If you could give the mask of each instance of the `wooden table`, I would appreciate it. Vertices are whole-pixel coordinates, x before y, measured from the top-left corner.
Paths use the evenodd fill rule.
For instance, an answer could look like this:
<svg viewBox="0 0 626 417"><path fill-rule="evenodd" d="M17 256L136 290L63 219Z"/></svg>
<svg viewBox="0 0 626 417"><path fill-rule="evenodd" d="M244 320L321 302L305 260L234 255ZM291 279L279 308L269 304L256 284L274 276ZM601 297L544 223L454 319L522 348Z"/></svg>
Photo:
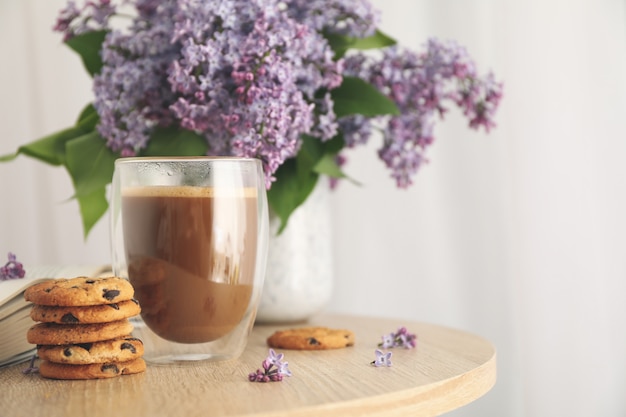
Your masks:
<svg viewBox="0 0 626 417"><path fill-rule="evenodd" d="M281 382L253 383L248 381L247 374L259 368L268 351L264 340L277 329L294 326L256 325L245 353L238 360L216 363L204 363L181 366L148 366L146 373L103 380L75 381L46 380L37 374L22 375L25 363L0 370L0 415L13 417L100 416L151 416L255 416L259 417L280 416L432 416L450 411L475 400L490 390L496 380L496 356L494 347L485 339L465 332L428 324L375 318L325 315L311 320L310 324L352 329L356 336L355 347L324 351L301 351L281 350L293 374ZM393 331L403 325L418 336L418 346L413 350L393 348L392 367L375 367L370 364L382 335Z"/></svg>

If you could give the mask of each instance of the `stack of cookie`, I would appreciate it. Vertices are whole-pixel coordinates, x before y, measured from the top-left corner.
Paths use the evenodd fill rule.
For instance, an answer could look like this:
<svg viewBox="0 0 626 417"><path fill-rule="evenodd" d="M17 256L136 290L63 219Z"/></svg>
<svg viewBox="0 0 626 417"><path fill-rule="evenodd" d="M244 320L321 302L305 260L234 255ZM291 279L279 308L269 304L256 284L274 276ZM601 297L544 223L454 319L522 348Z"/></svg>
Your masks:
<svg viewBox="0 0 626 417"><path fill-rule="evenodd" d="M28 342L37 345L37 354L42 361L39 367L39 373L44 377L58 379L85 379L108 378L120 375L143 372L146 368L143 358L143 345L141 340L130 337L133 327L128 319L140 313L140 306L134 298L133 286L127 280L117 277L97 278L79 277L70 279L56 279L33 285L24 292L25 299L34 303L30 315L33 320L41 323L32 326L27 333Z"/></svg>

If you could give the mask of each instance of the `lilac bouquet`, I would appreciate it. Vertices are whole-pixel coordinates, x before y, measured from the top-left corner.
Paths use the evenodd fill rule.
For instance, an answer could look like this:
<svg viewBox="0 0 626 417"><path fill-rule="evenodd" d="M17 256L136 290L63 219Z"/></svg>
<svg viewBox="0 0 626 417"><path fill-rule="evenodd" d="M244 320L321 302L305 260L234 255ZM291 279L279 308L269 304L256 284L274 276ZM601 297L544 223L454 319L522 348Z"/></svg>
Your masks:
<svg viewBox="0 0 626 417"><path fill-rule="evenodd" d="M342 170L347 149L367 143L374 131L383 134L378 156L390 171L398 187L408 187L425 157L424 152L433 141L433 123L447 111L447 103L457 104L469 121L469 127L491 129L503 88L491 74L480 77L469 54L456 43L430 39L420 53L404 49L376 28L380 17L367 0L126 0L116 5L113 0L92 0L79 7L71 0L60 13L54 30L64 33L64 42L78 54L93 79L94 101L81 112L76 125L19 148L17 153L0 158L7 161L22 153L54 165L64 165L72 177L86 234L108 208L104 187L110 183L115 158L133 156L228 155L258 158L263 162L270 206L285 227L290 214L307 198L322 174L334 180L347 177Z"/></svg>

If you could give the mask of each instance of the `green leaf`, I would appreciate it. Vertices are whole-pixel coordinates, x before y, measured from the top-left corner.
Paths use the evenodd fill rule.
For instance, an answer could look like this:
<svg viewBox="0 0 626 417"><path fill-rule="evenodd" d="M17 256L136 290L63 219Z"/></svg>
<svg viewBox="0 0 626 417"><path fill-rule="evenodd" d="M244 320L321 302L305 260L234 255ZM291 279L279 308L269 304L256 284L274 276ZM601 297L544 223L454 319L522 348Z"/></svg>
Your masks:
<svg viewBox="0 0 626 417"><path fill-rule="evenodd" d="M334 137L322 143L323 152L329 154L337 155L345 146L345 142L342 134L340 133Z"/></svg>
<svg viewBox="0 0 626 417"><path fill-rule="evenodd" d="M365 50L370 49L375 49L387 47L396 44L395 40L377 29L374 35L362 38L350 37L341 35L326 33L324 35L326 39L327 39L337 58L342 58L349 49Z"/></svg>
<svg viewBox="0 0 626 417"><path fill-rule="evenodd" d="M114 163L117 158L116 154L106 147L106 141L95 131L69 141L66 145L66 167L74 183L75 197L86 197L105 186L111 182L114 168Z"/></svg>
<svg viewBox="0 0 626 417"><path fill-rule="evenodd" d="M298 207L306 201L316 185L321 174L339 178L348 178L340 169L334 158L345 145L341 134L326 142L307 135L303 135L300 150L295 158L288 159L279 168L275 174L276 180L268 191L268 202L273 211L282 220L278 233L282 232L287 225L289 218Z"/></svg>
<svg viewBox="0 0 626 417"><path fill-rule="evenodd" d="M308 197L313 190L317 182L319 175L312 171L305 175L298 175L298 158L293 158L284 162L275 173L276 180L272 185L267 194L269 204L274 213L278 216L281 222L278 232L279 235L287 225L290 216Z"/></svg>
<svg viewBox="0 0 626 417"><path fill-rule="evenodd" d="M318 162L314 167L313 171L319 174L324 175L335 178L348 180L355 185L361 185L361 183L357 181L343 172L338 164L336 163L335 156L330 154L325 154Z"/></svg>
<svg viewBox="0 0 626 417"><path fill-rule="evenodd" d="M315 164L312 169L315 172L319 174L335 178L346 179L357 185L361 184L344 173L336 162L336 158L339 153L345 146L345 142L342 134L339 134L330 140L321 143L321 147L323 155Z"/></svg>
<svg viewBox="0 0 626 417"><path fill-rule="evenodd" d="M370 49L376 49L391 46L397 44L396 40L387 35L379 30L376 30L374 35L362 38L352 38L352 42L350 46L351 49L365 50Z"/></svg>
<svg viewBox="0 0 626 417"><path fill-rule="evenodd" d="M34 158L46 163L57 166L65 164L65 145L69 141L94 131L99 119L98 115L94 107L90 104L83 109L75 126L51 134L22 146L13 154L0 156L0 162L7 162L16 158L20 153Z"/></svg>
<svg viewBox="0 0 626 417"><path fill-rule="evenodd" d="M14 152L16 153L8 154L0 156L0 162L8 162L14 160L19 154L19 152Z"/></svg>
<svg viewBox="0 0 626 417"><path fill-rule="evenodd" d="M108 208L108 203L106 197L106 186L111 182L114 168L114 161L118 156L106 147L106 142L97 132L93 131L80 137L68 141L66 145L66 167L73 181L75 192L74 196L79 203L85 239L91 229L106 212Z"/></svg>
<svg viewBox="0 0 626 417"><path fill-rule="evenodd" d="M87 132L81 128L73 127L52 134L18 148L18 153L20 153L35 158L52 165L63 165L65 162L65 146L67 142L83 135Z"/></svg>
<svg viewBox="0 0 626 417"><path fill-rule="evenodd" d="M99 121L99 116L93 104L89 104L82 110L80 114L76 123L76 127L82 128L86 132L94 130Z"/></svg>
<svg viewBox="0 0 626 417"><path fill-rule="evenodd" d="M311 137L307 135L303 135L301 148L296 157L286 160L275 173L276 180L268 191L268 201L270 206L274 212L281 220L281 224L278 232L280 234L286 226L291 215L308 197L313 190L319 177L319 173L315 172L314 168L324 156L324 145L319 139Z"/></svg>
<svg viewBox="0 0 626 417"><path fill-rule="evenodd" d="M82 219L85 239L91 229L107 210L108 206L105 194L107 184L111 182L113 170L113 165L116 155L106 147L106 143L95 130L99 117L93 105L88 105L82 110L75 126L49 135L20 147L15 154L0 157L0 162L10 161L18 155L23 154L53 165L65 165L72 179L75 190L75 197L79 204Z"/></svg>
<svg viewBox="0 0 626 417"><path fill-rule="evenodd" d="M302 140L303 142L298 157L298 176L307 176L311 171L318 174L323 174L339 178L343 178L346 176L341 171L335 161L335 158L339 151L343 148L344 144L342 136L338 135L329 141L322 142L321 140L311 137L307 135L303 135Z"/></svg>
<svg viewBox="0 0 626 417"><path fill-rule="evenodd" d="M306 135L302 135L302 144L296 158L297 164L297 170L296 175L306 182L306 177L308 177L313 170L313 168L324 155L322 143L319 139Z"/></svg>
<svg viewBox="0 0 626 417"><path fill-rule="evenodd" d="M319 174L327 175L331 177L338 178L347 178L347 175L344 174L335 160L335 155L325 154L315 165L313 168L313 171Z"/></svg>
<svg viewBox="0 0 626 417"><path fill-rule="evenodd" d="M199 156L206 155L208 149L208 145L205 138L191 131L174 128L159 128L154 131L146 149L142 153L143 156Z"/></svg>
<svg viewBox="0 0 626 417"><path fill-rule="evenodd" d="M337 34L325 33L324 36L327 40L331 48L334 52L337 59L343 57L353 42L353 38Z"/></svg>
<svg viewBox="0 0 626 417"><path fill-rule="evenodd" d="M321 142L321 147L322 155L314 165L312 169L317 173L326 175L337 178L346 178L346 175L341 170L336 161L337 154L345 147L345 142L341 133L340 133L328 141Z"/></svg>
<svg viewBox="0 0 626 417"><path fill-rule="evenodd" d="M86 239L90 231L100 218L105 214L108 209L108 202L106 198L106 187L100 187L90 193L76 197L79 205L83 226L84 238Z"/></svg>
<svg viewBox="0 0 626 417"><path fill-rule="evenodd" d="M91 31L73 37L65 42L70 48L79 54L86 69L91 76L99 73L103 65L100 53L104 39L108 31Z"/></svg>
<svg viewBox="0 0 626 417"><path fill-rule="evenodd" d="M337 88L331 91L331 95L334 102L334 109L337 117L342 117L350 115L359 114L369 117L384 115L399 115L400 113L395 103L372 85L361 79L356 77L344 77L342 84Z"/></svg>

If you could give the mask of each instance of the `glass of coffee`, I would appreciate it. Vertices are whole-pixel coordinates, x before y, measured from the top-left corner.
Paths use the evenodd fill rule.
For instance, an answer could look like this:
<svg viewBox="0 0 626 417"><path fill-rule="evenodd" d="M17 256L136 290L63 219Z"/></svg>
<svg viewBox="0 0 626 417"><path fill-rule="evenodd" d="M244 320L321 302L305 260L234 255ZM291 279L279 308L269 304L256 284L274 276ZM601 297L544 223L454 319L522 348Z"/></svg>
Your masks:
<svg viewBox="0 0 626 417"><path fill-rule="evenodd" d="M152 363L180 363L188 361L234 359L243 352L254 321L264 278L268 237L268 210L264 175L261 163L258 159L229 157L140 157L116 159L111 192L111 217L112 263L114 274L128 278L135 288L135 296L141 307L141 317L133 318L134 336L143 340L146 360Z"/></svg>

